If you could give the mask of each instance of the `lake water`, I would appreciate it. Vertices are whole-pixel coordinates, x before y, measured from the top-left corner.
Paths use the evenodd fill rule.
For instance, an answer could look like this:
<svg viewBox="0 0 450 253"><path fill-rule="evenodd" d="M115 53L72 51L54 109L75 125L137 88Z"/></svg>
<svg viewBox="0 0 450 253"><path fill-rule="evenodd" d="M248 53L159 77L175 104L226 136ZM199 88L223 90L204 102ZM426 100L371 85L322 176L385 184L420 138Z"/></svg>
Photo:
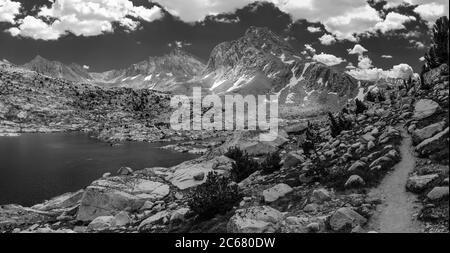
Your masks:
<svg viewBox="0 0 450 253"><path fill-rule="evenodd" d="M56 134L26 134L16 137L0 137L0 204L20 204L26 206L30 206L64 193L71 192L84 188L107 172L111 172L113 176L119 168L125 166L130 167L135 170L154 167L166 167L176 165L184 161L192 159L197 156L165 150L158 148L168 143L158 144L129 142L119 146L112 147L108 144L100 142L81 133L60 133Z"/></svg>

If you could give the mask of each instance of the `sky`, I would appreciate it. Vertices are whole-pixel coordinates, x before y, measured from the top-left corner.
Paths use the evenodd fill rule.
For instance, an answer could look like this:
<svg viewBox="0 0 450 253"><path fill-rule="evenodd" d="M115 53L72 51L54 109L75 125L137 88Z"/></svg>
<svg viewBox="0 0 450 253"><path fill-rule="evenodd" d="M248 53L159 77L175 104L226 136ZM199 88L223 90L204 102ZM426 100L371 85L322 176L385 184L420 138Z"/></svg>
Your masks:
<svg viewBox="0 0 450 253"><path fill-rule="evenodd" d="M358 79L370 80L385 76L397 76L410 71L419 72L422 58L430 44L430 28L438 17L448 15L449 5L447 0L393 0L389 1L375 0L270 0L265 1L239 0L50 0L0 0L0 58L18 64L23 64L38 55L68 64L74 62L96 72L124 68L153 56L161 56L178 47L190 52L206 63L213 48L221 42L237 39L251 26L267 27L287 40L298 53L347 72Z"/></svg>

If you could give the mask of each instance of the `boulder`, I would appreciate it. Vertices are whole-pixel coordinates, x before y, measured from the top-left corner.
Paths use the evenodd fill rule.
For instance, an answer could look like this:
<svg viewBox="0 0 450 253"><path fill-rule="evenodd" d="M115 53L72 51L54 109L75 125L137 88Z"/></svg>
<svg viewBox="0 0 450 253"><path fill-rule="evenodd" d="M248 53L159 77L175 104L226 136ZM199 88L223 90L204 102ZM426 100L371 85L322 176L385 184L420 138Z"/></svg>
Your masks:
<svg viewBox="0 0 450 253"><path fill-rule="evenodd" d="M153 215L141 222L139 226L138 225L138 230L141 231L151 228L151 226L152 226L159 223L163 223L164 221L170 214L168 211L161 211Z"/></svg>
<svg viewBox="0 0 450 253"><path fill-rule="evenodd" d="M361 137L364 141L368 142L370 141L374 141L377 139L370 133L368 133L366 134Z"/></svg>
<svg viewBox="0 0 450 253"><path fill-rule="evenodd" d="M259 133L245 132L239 132L237 133L216 150L213 153L216 155L222 155L226 153L230 148L236 147L243 151L252 156L262 156L270 154L278 151L281 146L285 144L289 140L287 139L288 135L282 130L280 130L274 141L261 141Z"/></svg>
<svg viewBox="0 0 450 253"><path fill-rule="evenodd" d="M91 222L90 222L88 226L88 230L93 231L100 231L108 229L115 226L115 218L112 216L100 216L96 218Z"/></svg>
<svg viewBox="0 0 450 253"><path fill-rule="evenodd" d="M410 177L407 182L406 187L409 191L416 193L420 193L431 186L439 177L439 175L437 174L429 174L431 175L414 176Z"/></svg>
<svg viewBox="0 0 450 253"><path fill-rule="evenodd" d="M309 203L311 204L307 204L303 209L303 211L309 213L313 213L317 211L319 207L319 205L315 203Z"/></svg>
<svg viewBox="0 0 450 253"><path fill-rule="evenodd" d="M367 145L367 149L370 150L371 150L375 147L375 143L373 141L369 141Z"/></svg>
<svg viewBox="0 0 450 253"><path fill-rule="evenodd" d="M116 226L120 227L125 226L131 223L131 219L128 213L124 211L122 211L120 212L114 216L114 222L115 226Z"/></svg>
<svg viewBox="0 0 450 253"><path fill-rule="evenodd" d="M436 111L440 108L439 104L433 101L433 100L426 99L422 99L415 103L414 113L413 118L419 120L427 118L431 116L436 113Z"/></svg>
<svg viewBox="0 0 450 253"><path fill-rule="evenodd" d="M304 133L308 128L308 125L304 123L299 123L297 124L291 125L284 128L285 132L290 135L300 135Z"/></svg>
<svg viewBox="0 0 450 253"><path fill-rule="evenodd" d="M373 161L370 165L370 169L374 168L379 166L381 169L388 169L393 163L393 161L391 157L386 155L387 156L383 156Z"/></svg>
<svg viewBox="0 0 450 253"><path fill-rule="evenodd" d="M320 224L316 222L314 222L309 224L308 224L306 228L307 228L310 233L316 233L320 231Z"/></svg>
<svg viewBox="0 0 450 253"><path fill-rule="evenodd" d="M440 122L438 123L432 124L421 129L417 129L412 133L413 141L417 144L427 139L432 137L436 134L440 132L444 129L446 123L444 122Z"/></svg>
<svg viewBox="0 0 450 253"><path fill-rule="evenodd" d="M367 164L361 161L357 161L351 165L348 170L349 172L362 171L366 168Z"/></svg>
<svg viewBox="0 0 450 253"><path fill-rule="evenodd" d="M162 199L169 194L170 190L168 185L161 183L139 178L129 178L111 177L111 178L94 181L91 185L87 187L83 195L77 216L77 220L90 221L100 216L112 216L122 211L135 211L140 209L147 200L153 201Z"/></svg>
<svg viewBox="0 0 450 253"><path fill-rule="evenodd" d="M183 221L186 217L186 216L190 211L190 209L188 208L180 208L172 213L170 219L171 222L179 221Z"/></svg>
<svg viewBox="0 0 450 253"><path fill-rule="evenodd" d="M292 151L288 153L284 161L283 166L286 168L291 168L296 166L305 162L305 160L303 156L294 151Z"/></svg>
<svg viewBox="0 0 450 253"><path fill-rule="evenodd" d="M118 175L129 175L133 174L133 170L131 168L127 167L121 167L117 172Z"/></svg>
<svg viewBox="0 0 450 253"><path fill-rule="evenodd" d="M311 197L313 202L318 203L323 203L323 202L331 200L331 195L326 189L322 188L320 189L314 190Z"/></svg>
<svg viewBox="0 0 450 253"><path fill-rule="evenodd" d="M416 148L416 152L417 152L422 156L426 156L438 151L442 152L443 151L441 150L445 148L448 153L448 150L449 126L446 129L430 138L427 139L421 142Z"/></svg>
<svg viewBox="0 0 450 253"><path fill-rule="evenodd" d="M85 191L81 190L80 191L73 193L67 193L60 196L54 198L42 204L39 204L32 207L34 209L42 211L61 210L71 208L79 204L84 192Z"/></svg>
<svg viewBox="0 0 450 253"><path fill-rule="evenodd" d="M388 126L384 131L378 138L379 145L380 144L384 144L392 140L399 139L401 138L401 135L399 131L393 127L392 126Z"/></svg>
<svg viewBox="0 0 450 253"><path fill-rule="evenodd" d="M231 171L232 167L234 161L226 156L219 156L212 159L200 161L201 160L196 160L188 161L173 167L169 169L166 178L170 182L181 190L183 190L203 184L207 179L206 175L207 175L211 172L217 172L217 173L225 176L229 176ZM203 173L203 177L200 181L200 177Z"/></svg>
<svg viewBox="0 0 450 253"><path fill-rule="evenodd" d="M449 194L449 187L447 186L445 187L436 187L431 191L427 194L427 198L432 201L437 201L441 200L445 198L448 198Z"/></svg>
<svg viewBox="0 0 450 253"><path fill-rule="evenodd" d="M275 201L279 199L292 192L293 190L289 185L283 184L278 184L278 185L263 191L263 195L265 202L270 203Z"/></svg>
<svg viewBox="0 0 450 253"><path fill-rule="evenodd" d="M276 232L279 228L282 221L285 215L277 210L267 206L256 206L244 209L237 210L234 216L232 216L227 225L227 233L272 233Z"/></svg>
<svg viewBox="0 0 450 253"><path fill-rule="evenodd" d="M340 232L349 232L356 227L364 225L367 221L368 220L350 208L344 207L339 209L331 216L330 221L330 226L333 231Z"/></svg>
<svg viewBox="0 0 450 253"><path fill-rule="evenodd" d="M346 188L354 188L361 187L365 185L365 181L358 175L353 175L349 177L349 178L346 182L344 186Z"/></svg>

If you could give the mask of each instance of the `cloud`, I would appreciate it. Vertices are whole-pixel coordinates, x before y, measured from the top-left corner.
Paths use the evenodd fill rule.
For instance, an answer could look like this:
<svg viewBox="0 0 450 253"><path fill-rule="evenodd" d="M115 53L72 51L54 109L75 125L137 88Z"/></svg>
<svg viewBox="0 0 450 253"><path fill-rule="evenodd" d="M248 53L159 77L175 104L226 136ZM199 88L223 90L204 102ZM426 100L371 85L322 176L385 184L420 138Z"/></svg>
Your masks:
<svg viewBox="0 0 450 253"><path fill-rule="evenodd" d="M311 26L307 27L307 30L311 33L318 33L322 31L320 27L316 27Z"/></svg>
<svg viewBox="0 0 450 253"><path fill-rule="evenodd" d="M346 67L346 69L355 69L356 68L350 61Z"/></svg>
<svg viewBox="0 0 450 253"><path fill-rule="evenodd" d="M316 52L316 51L310 44L306 44L304 45L306 50L306 51L312 53L310 54L315 54Z"/></svg>
<svg viewBox="0 0 450 253"><path fill-rule="evenodd" d="M321 43L321 44L326 45L330 45L336 42L336 40L334 36L327 34L326 34L319 38L319 39Z"/></svg>
<svg viewBox="0 0 450 253"><path fill-rule="evenodd" d="M83 65L83 68L87 70L91 69L89 68L91 67L87 65Z"/></svg>
<svg viewBox="0 0 450 253"><path fill-rule="evenodd" d="M389 13L388 13L384 21L380 22L376 24L374 29L377 30L381 31L383 33L394 30L404 29L406 27L402 24L412 21L416 21L416 18L412 16L406 16L395 12L391 12Z"/></svg>
<svg viewBox="0 0 450 253"><path fill-rule="evenodd" d="M444 4L440 4L433 2L432 3L428 3L426 4L420 5L414 9L414 12L418 13L424 20L426 20L432 24L441 16L444 16L446 13L446 9ZM448 12L448 6L447 8L447 14Z"/></svg>
<svg viewBox="0 0 450 253"><path fill-rule="evenodd" d="M172 43L168 43L168 46L171 47L179 48L183 48L187 46L191 46L193 44L191 43L190 43L182 41L175 41Z"/></svg>
<svg viewBox="0 0 450 253"><path fill-rule="evenodd" d="M15 23L15 17L19 14L20 14L21 3L17 2L14 2L10 0L0 0L0 22L7 22L13 24Z"/></svg>
<svg viewBox="0 0 450 253"><path fill-rule="evenodd" d="M397 13L388 15L383 19L379 12L369 4L367 0L306 0L302 1L298 0L266 0L276 5L281 10L289 14L296 20L301 19L305 19L311 22L320 22L324 25L326 30L336 37L337 40L349 40L354 42L358 41L358 35L372 33L378 30L387 31L403 28L403 23L414 18L405 16ZM185 4L185 0L154 0L172 14L179 17L186 22L202 21L206 16L221 13L231 12L255 1L253 0L190 0L189 4ZM319 28L311 26L307 28L310 33L320 32ZM396 5L400 4L395 2Z"/></svg>
<svg viewBox="0 0 450 253"><path fill-rule="evenodd" d="M341 58L330 54L326 54L322 52L322 53L318 55L314 55L312 59L315 61L322 63L328 66L332 66L337 65L343 62L345 62L345 60Z"/></svg>
<svg viewBox="0 0 450 253"><path fill-rule="evenodd" d="M348 74L355 78L355 79L369 81L376 81L380 79L384 76L384 72L382 69L376 68L372 68L370 69L352 69L346 72Z"/></svg>
<svg viewBox="0 0 450 253"><path fill-rule="evenodd" d="M359 80L376 81L382 79L390 78L399 79L407 79L412 76L414 72L411 66L407 64L403 63L402 64L396 65L390 70L385 70L378 68L373 68L363 69L359 68L350 70L346 72L350 75Z"/></svg>
<svg viewBox="0 0 450 253"><path fill-rule="evenodd" d="M385 5L385 9L397 7L401 5L407 5L418 6L413 10L422 17L421 18L429 22L429 25L431 25L441 16L448 15L449 11L449 0L391 0Z"/></svg>
<svg viewBox="0 0 450 253"><path fill-rule="evenodd" d="M408 41L412 44L413 44L414 47L418 49L424 49L426 47L424 43L423 43L419 41L412 40Z"/></svg>
<svg viewBox="0 0 450 253"><path fill-rule="evenodd" d="M361 69L368 69L372 67L373 67L372 62L372 60L368 57L364 56L360 56L359 58L358 67Z"/></svg>
<svg viewBox="0 0 450 253"><path fill-rule="evenodd" d="M78 36L94 36L113 31L113 23L116 22L122 26L129 30L136 30L140 22L129 18L132 17L138 20L150 22L161 17L162 13L160 8L155 6L150 9L140 6L134 6L132 2L128 0L118 0L114 1L104 0L55 0L50 7L41 7L39 12L38 17L28 16L18 22L20 25L7 30L14 36L30 37L35 39L54 40L70 32ZM46 24L41 18L47 19L49 18L55 21Z"/></svg>
<svg viewBox="0 0 450 253"><path fill-rule="evenodd" d="M225 1L221 0L190 0L187 5L186 0L156 0L154 1L164 7L167 11L173 15L180 17L183 21L187 22L191 22L202 21L206 16L221 13L225 13L233 11L255 1L248 0L229 0Z"/></svg>
<svg viewBox="0 0 450 253"><path fill-rule="evenodd" d="M13 27L7 30L12 36L20 36L32 38L38 40L38 39L45 40L55 40L60 37L60 33L52 28L46 23L40 19L36 18L32 16L28 16L23 19L19 21L19 27Z"/></svg>
<svg viewBox="0 0 450 253"><path fill-rule="evenodd" d="M390 59L392 59L394 57L390 55L382 55L381 58Z"/></svg>
<svg viewBox="0 0 450 253"><path fill-rule="evenodd" d="M365 33L373 30L373 27L383 20L379 17L379 13L374 9L367 5L356 8L351 11L339 16L332 17L324 21L324 24L327 30L332 33L340 40L347 40L355 42L358 40L355 35Z"/></svg>
<svg viewBox="0 0 450 253"><path fill-rule="evenodd" d="M414 72L411 66L407 64L403 63L402 64L396 65L389 71L387 72L387 76L391 78L396 78L407 79L413 75L414 73Z"/></svg>
<svg viewBox="0 0 450 253"><path fill-rule="evenodd" d="M349 54L353 54L362 55L366 52L368 52L368 50L359 44L357 44L352 48L354 49L349 49L347 50Z"/></svg>

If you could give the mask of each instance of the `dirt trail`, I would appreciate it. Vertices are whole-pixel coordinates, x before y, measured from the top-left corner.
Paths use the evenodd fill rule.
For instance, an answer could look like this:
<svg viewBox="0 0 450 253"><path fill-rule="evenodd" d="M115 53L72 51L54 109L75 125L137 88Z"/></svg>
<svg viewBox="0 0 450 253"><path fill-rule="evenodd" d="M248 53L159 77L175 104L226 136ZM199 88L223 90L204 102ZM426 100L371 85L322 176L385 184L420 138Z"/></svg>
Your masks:
<svg viewBox="0 0 450 253"><path fill-rule="evenodd" d="M415 195L406 191L405 186L410 172L414 169L416 160L413 154L411 137L402 129L403 140L400 147L401 161L395 166L393 171L385 177L379 186L370 193L381 198L382 202L378 207L376 212L368 226L370 230L382 233L418 233L422 231L421 224L415 219L414 215L418 213L420 206Z"/></svg>

